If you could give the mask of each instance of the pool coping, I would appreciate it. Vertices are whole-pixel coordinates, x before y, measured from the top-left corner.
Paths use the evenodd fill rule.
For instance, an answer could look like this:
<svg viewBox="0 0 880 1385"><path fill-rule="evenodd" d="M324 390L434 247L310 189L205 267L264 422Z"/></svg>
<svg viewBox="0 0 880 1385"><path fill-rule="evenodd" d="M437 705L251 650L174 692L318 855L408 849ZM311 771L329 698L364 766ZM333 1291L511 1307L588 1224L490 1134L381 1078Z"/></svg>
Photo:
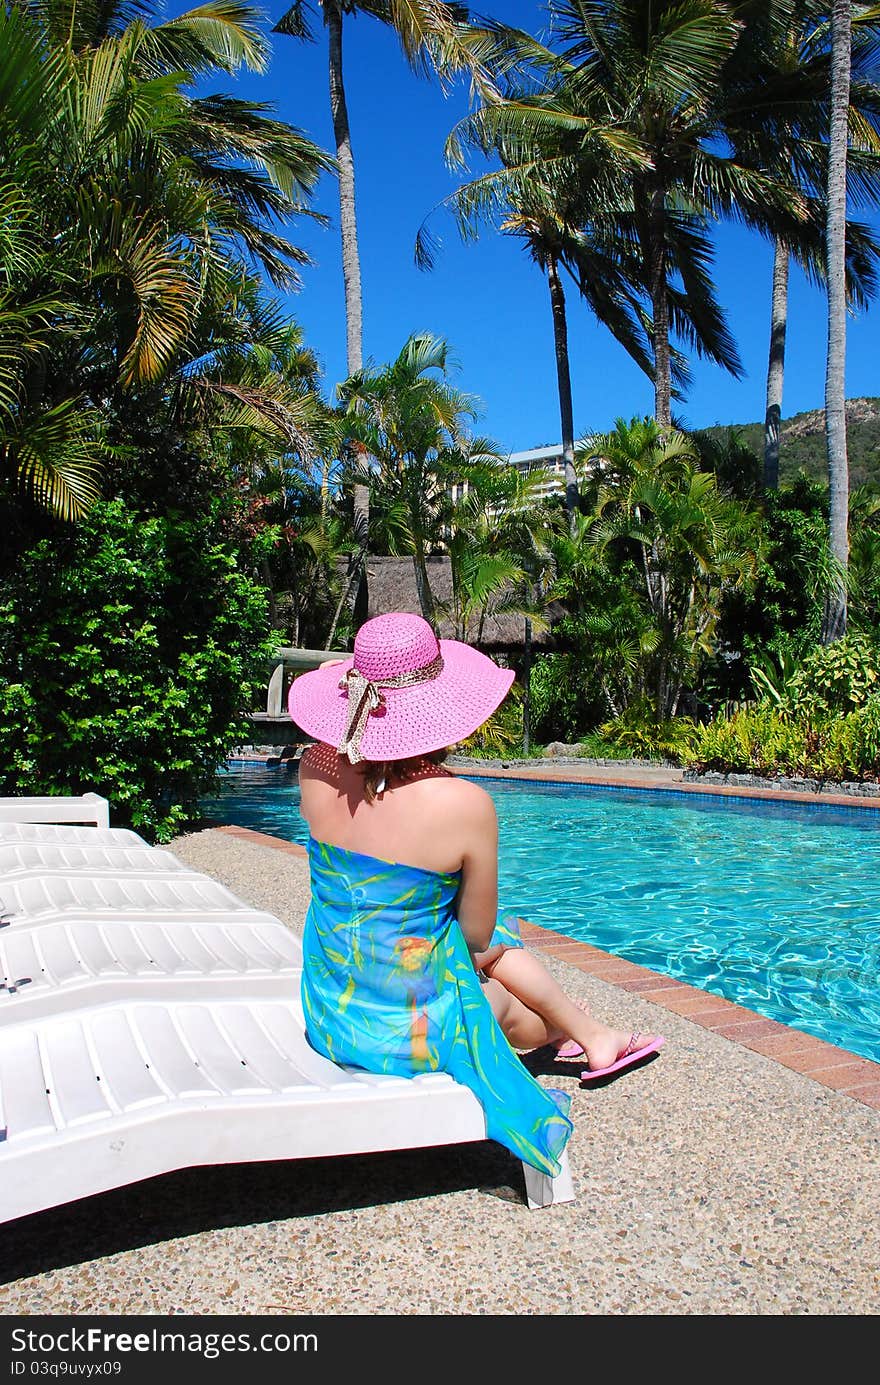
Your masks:
<svg viewBox="0 0 880 1385"><path fill-rule="evenodd" d="M758 800L810 806L835 807L880 813L880 795L847 793L840 793L824 789L817 790L805 789L787 790L754 785L737 785L708 783L697 780L684 780L677 771L644 770L627 773L594 766L578 771L572 766L511 766L500 768L473 763L466 765L451 764L447 767L454 773L476 778L519 779L558 784L564 783L582 787L631 789L669 795Z"/></svg>
<svg viewBox="0 0 880 1385"><path fill-rule="evenodd" d="M624 991L630 991L664 1009L859 1102L880 1111L880 1064L778 1021L767 1018L736 1003L525 920L521 934L530 947ZM516 778L601 786L670 791L671 784L659 785L631 775L595 778L565 774L561 767L551 774L539 768L514 767L501 771L450 766L455 772L480 777ZM804 802L803 792L675 783L675 791ZM244 827L226 825L213 829L305 859L308 854L304 846ZM810 794L809 801L855 806L848 795ZM856 798L855 805L878 808Z"/></svg>

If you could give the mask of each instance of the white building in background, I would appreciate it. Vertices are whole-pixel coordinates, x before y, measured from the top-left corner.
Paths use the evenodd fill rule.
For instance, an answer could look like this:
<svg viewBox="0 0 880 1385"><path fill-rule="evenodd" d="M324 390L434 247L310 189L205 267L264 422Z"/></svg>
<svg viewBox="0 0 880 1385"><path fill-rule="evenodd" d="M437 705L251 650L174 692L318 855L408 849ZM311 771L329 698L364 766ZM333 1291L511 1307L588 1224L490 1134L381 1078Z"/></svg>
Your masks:
<svg viewBox="0 0 880 1385"><path fill-rule="evenodd" d="M533 472L544 472L548 474L537 489L537 498L541 499L553 494L565 494L564 459L562 445L558 444L510 453L507 459L507 465L514 466L524 477ZM467 490L467 482L455 482L450 488L453 499L459 501Z"/></svg>
<svg viewBox="0 0 880 1385"><path fill-rule="evenodd" d="M542 483L538 493L541 498L548 495L565 491L564 462L562 445L558 444L512 453L508 456L508 464L515 467L524 476L533 471L546 471L548 475L546 482Z"/></svg>

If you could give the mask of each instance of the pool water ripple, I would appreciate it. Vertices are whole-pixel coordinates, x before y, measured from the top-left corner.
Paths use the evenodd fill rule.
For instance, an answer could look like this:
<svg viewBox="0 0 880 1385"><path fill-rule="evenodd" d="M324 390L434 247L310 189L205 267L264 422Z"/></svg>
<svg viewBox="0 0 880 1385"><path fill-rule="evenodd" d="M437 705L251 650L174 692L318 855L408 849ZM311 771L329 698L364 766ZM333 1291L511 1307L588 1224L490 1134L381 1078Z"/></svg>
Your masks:
<svg viewBox="0 0 880 1385"><path fill-rule="evenodd" d="M716 994L880 1062L880 812L656 791L498 780L473 776L491 793L500 814L500 907L561 933ZM203 801L207 820L238 824L304 844L308 836L299 816L295 771L244 762L230 766L216 795Z"/></svg>

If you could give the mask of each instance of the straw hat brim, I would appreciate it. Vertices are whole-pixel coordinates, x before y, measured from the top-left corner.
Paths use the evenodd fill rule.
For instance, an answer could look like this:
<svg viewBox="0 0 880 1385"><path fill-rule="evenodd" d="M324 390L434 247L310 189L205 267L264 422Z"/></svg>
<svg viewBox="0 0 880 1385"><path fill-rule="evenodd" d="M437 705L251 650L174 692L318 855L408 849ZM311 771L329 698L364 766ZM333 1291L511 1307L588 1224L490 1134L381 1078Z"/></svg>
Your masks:
<svg viewBox="0 0 880 1385"><path fill-rule="evenodd" d="M368 716L359 747L364 759L376 761L402 759L443 749L473 734L500 707L514 680L514 671L500 668L493 660L470 646L454 640L439 640L444 669L435 678L409 687L381 689L385 701ZM336 747L341 742L347 725L349 706L347 691L339 684L354 663L353 657L341 662L322 666L296 678L289 689L288 710L295 724L313 738Z"/></svg>

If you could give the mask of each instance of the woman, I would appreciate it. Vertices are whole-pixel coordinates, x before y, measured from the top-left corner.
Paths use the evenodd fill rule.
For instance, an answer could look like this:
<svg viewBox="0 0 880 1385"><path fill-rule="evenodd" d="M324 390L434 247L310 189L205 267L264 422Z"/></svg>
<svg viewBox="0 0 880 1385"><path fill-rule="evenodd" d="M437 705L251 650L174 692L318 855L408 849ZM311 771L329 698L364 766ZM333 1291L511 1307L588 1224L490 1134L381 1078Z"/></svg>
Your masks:
<svg viewBox="0 0 880 1385"><path fill-rule="evenodd" d="M293 681L288 706L294 722L317 741L300 760L301 810L309 828L312 897L304 933L303 1001L308 1036L315 1049L337 1062L403 1075L443 1070L476 1092L486 1115L488 1133L534 1167L555 1176L571 1129L566 1094L545 1089L529 1074L515 1052L555 1043L564 1057L586 1055L591 1076L619 1069L656 1050L664 1041L606 1027L570 999L538 961L522 947L515 919L496 925L498 825L492 798L479 786L442 768L446 748L474 733L504 701L515 675L464 643L439 639L420 616L396 613L370 619L357 633L353 659L323 665Z"/></svg>

